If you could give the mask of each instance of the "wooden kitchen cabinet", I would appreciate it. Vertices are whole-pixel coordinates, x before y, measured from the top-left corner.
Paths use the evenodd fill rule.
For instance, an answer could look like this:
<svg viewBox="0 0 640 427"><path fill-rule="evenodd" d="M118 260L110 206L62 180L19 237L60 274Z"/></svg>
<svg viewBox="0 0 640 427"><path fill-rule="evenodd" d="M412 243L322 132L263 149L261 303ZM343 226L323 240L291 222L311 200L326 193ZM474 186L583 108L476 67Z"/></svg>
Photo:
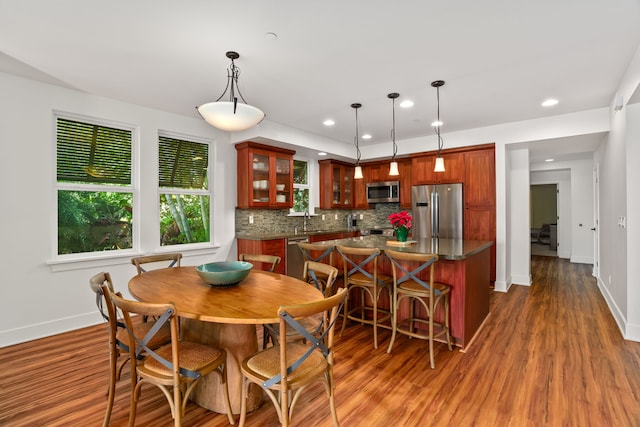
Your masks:
<svg viewBox="0 0 640 427"><path fill-rule="evenodd" d="M490 249L491 268L490 273L491 281L495 283L496 275L496 220L495 167L495 149L493 145L487 148L472 150L464 152L465 175L463 192L464 204L464 240L490 240L494 242Z"/></svg>
<svg viewBox="0 0 640 427"><path fill-rule="evenodd" d="M320 208L324 209L339 208L353 208L355 204L354 199L354 165L347 163L329 159L319 161L320 191Z"/></svg>
<svg viewBox="0 0 640 427"><path fill-rule="evenodd" d="M295 151L252 142L243 142L235 146L237 153L237 202L239 208L270 208L287 209L293 207L293 157Z"/></svg>
<svg viewBox="0 0 640 427"><path fill-rule="evenodd" d="M433 154L417 156L412 158L412 177L413 175L412 185L438 184L443 183L454 183L463 182L465 178L464 153L460 152L452 153L440 153L444 159L445 167L445 172L434 172L435 162L436 157L435 153Z"/></svg>
<svg viewBox="0 0 640 427"><path fill-rule="evenodd" d="M286 239L283 238L279 239L257 240L238 238L237 239L238 258L240 254L259 254L280 256L281 261L274 271L282 274L286 274Z"/></svg>
<svg viewBox="0 0 640 427"><path fill-rule="evenodd" d="M412 208L412 202L411 198L412 188L412 159L402 159L398 161L399 177L394 178L399 178L400 192L400 207L409 209Z"/></svg>

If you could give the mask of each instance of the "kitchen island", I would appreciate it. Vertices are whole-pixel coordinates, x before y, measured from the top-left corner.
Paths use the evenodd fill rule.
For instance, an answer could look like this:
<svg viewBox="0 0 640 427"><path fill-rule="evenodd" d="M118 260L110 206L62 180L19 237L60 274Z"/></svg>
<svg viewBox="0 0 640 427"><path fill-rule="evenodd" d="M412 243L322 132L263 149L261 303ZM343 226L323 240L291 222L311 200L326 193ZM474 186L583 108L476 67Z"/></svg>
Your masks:
<svg viewBox="0 0 640 427"><path fill-rule="evenodd" d="M386 248L417 253L436 253L439 258L435 268L435 280L451 286L450 308L451 334L457 345L463 348L467 347L489 314L490 276L490 248L494 242L488 241L445 239L420 239L401 244L392 237L384 236L363 236L351 238L324 241L328 244L356 247L377 248L384 252ZM392 275L391 263L384 254L379 261L380 273ZM400 318L407 316L408 306L400 308ZM382 305L389 306L389 300L381 300Z"/></svg>

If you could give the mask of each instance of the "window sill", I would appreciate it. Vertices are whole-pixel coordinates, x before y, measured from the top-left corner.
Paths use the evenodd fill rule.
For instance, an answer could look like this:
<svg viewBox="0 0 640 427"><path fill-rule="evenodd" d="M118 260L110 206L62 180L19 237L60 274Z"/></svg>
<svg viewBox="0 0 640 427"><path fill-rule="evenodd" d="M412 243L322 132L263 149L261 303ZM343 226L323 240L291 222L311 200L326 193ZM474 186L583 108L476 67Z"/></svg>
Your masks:
<svg viewBox="0 0 640 427"><path fill-rule="evenodd" d="M116 265L129 264L132 257L145 255L145 252L130 250L125 251L116 251L106 254L102 253L96 254L78 254L59 257L46 261L46 264L50 266L52 272L57 272L102 267ZM216 243L178 245L161 247L150 253L157 254L172 252L179 252L193 256L208 254L217 249L222 245Z"/></svg>

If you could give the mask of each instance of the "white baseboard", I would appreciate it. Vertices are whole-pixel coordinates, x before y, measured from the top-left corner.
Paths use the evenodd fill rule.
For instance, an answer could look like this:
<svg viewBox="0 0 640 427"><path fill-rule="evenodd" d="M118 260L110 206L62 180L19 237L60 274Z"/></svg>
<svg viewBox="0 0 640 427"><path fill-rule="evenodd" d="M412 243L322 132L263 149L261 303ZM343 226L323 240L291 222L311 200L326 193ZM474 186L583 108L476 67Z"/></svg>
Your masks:
<svg viewBox="0 0 640 427"><path fill-rule="evenodd" d="M527 274L529 275L513 275L511 280L513 284L528 286L530 286L532 282L532 279L531 274Z"/></svg>
<svg viewBox="0 0 640 427"><path fill-rule="evenodd" d="M615 302L608 290L599 276L596 278L598 287L606 302L613 317L617 324L622 336L626 339L631 339L626 337L625 331L626 329L626 321L625 317ZM640 337L640 333L635 336Z"/></svg>
<svg viewBox="0 0 640 427"><path fill-rule="evenodd" d="M626 331L624 335L624 338L631 341L640 342L640 325L634 324L627 324L626 327Z"/></svg>
<svg viewBox="0 0 640 427"><path fill-rule="evenodd" d="M97 324L101 319L98 312L96 312L65 318L50 321L9 330L0 331L0 348L29 341L85 327Z"/></svg>
<svg viewBox="0 0 640 427"><path fill-rule="evenodd" d="M590 264L594 264L593 257L576 257L572 256L570 259L570 262L573 263Z"/></svg>
<svg viewBox="0 0 640 427"><path fill-rule="evenodd" d="M495 281L494 286L494 291L501 292L508 292L512 284L511 279L510 279L506 281Z"/></svg>

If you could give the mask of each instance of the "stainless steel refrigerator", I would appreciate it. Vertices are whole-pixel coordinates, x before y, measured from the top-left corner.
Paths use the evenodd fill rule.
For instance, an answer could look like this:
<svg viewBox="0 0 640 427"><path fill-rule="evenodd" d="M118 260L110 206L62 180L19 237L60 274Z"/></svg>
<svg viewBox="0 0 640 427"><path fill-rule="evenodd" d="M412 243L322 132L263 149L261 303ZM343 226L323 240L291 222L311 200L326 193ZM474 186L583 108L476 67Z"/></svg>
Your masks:
<svg viewBox="0 0 640 427"><path fill-rule="evenodd" d="M413 231L413 238L432 238L463 239L463 191L462 182L452 184L422 185L412 187L412 212L414 220Z"/></svg>

